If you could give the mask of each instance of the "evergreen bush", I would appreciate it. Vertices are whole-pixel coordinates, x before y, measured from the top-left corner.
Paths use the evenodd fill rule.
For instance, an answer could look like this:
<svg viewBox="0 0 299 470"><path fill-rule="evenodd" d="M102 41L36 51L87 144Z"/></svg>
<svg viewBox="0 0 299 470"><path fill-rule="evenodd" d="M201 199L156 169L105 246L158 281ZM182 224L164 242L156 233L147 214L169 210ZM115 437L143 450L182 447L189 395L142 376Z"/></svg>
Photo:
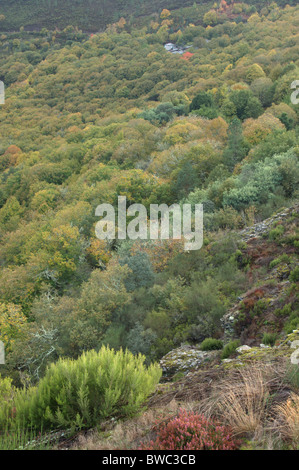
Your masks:
<svg viewBox="0 0 299 470"><path fill-rule="evenodd" d="M109 417L122 417L134 414L142 405L148 396L154 389L161 376L161 369L156 365L150 365L147 369L144 364L145 357L141 355L135 356L129 351L116 351L103 346L99 352L93 350L85 353L76 360L68 359L61 359L56 363L50 365L37 387L23 390L16 394L14 401L10 408L6 407L6 411L11 425L35 429L47 429L60 427L67 428L76 428L93 427ZM4 418L5 410L1 409L0 426Z"/></svg>

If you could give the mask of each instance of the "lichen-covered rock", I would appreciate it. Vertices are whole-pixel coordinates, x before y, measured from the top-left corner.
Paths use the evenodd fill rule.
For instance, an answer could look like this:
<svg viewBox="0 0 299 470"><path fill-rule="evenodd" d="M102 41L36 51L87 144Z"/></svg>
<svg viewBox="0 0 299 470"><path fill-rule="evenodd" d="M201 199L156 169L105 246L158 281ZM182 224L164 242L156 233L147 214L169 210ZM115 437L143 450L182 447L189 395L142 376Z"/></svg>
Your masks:
<svg viewBox="0 0 299 470"><path fill-rule="evenodd" d="M297 341L299 341L299 330L294 330L293 332L287 335L285 339L281 343L279 346L280 348L285 347L293 348L292 347L293 343Z"/></svg>
<svg viewBox="0 0 299 470"><path fill-rule="evenodd" d="M181 347L171 351L160 360L160 364L163 371L164 376L169 377L174 375L180 372L186 374L193 370L196 370L206 365L214 359L219 355L219 351L210 351L208 352L199 350L199 347L181 346Z"/></svg>
<svg viewBox="0 0 299 470"><path fill-rule="evenodd" d="M224 342L228 342L233 339L236 339L235 329L234 328L236 320L238 317L240 313L237 306L234 306L236 307L232 309L226 314L221 318L221 323L224 333Z"/></svg>
<svg viewBox="0 0 299 470"><path fill-rule="evenodd" d="M239 353L243 353L244 351L248 351L252 349L251 347L246 345L243 345L241 346L235 350Z"/></svg>
<svg viewBox="0 0 299 470"><path fill-rule="evenodd" d="M227 367L232 368L247 364L249 362L254 362L258 361L265 362L271 362L281 358L286 358L290 360L290 363L299 364L299 330L295 330L285 338L279 345L272 347L261 344L260 347L252 347L250 348L241 346L238 350L238 357L234 359L224 360L221 362Z"/></svg>
<svg viewBox="0 0 299 470"><path fill-rule="evenodd" d="M224 359L221 364L224 369L230 370L238 368L244 367L245 364L241 361L236 359Z"/></svg>

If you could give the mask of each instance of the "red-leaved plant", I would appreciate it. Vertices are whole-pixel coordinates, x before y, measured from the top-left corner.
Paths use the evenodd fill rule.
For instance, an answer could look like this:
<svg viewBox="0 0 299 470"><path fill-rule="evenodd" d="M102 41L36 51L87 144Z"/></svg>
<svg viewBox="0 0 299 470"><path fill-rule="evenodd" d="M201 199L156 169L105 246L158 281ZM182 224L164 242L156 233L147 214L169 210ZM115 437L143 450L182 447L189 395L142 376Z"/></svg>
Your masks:
<svg viewBox="0 0 299 470"><path fill-rule="evenodd" d="M239 447L240 443L234 439L229 428L225 426L218 425L214 420L208 419L204 416L180 409L178 416L165 423L160 424L158 428L156 440L141 446L140 450L235 450Z"/></svg>

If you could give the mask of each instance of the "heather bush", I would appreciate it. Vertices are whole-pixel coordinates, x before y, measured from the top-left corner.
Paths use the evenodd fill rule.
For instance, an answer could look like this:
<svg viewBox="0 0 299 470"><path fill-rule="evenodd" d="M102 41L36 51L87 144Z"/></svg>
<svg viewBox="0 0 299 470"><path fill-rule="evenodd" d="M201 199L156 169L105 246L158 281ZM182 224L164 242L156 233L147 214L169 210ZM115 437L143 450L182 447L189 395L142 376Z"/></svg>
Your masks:
<svg viewBox="0 0 299 470"><path fill-rule="evenodd" d="M96 426L102 421L110 417L121 416L128 416L138 411L148 396L153 391L161 376L161 369L156 365L152 365L147 368L144 364L145 357L141 355L135 356L130 352L121 350L116 352L103 346L99 352L93 351L86 352L76 360L66 359L61 359L49 367L37 387L19 391L14 398L10 408L0 410L0 426L6 427L5 414L11 418L8 422L14 427L19 427L37 429L48 429L60 427L71 427L80 428Z"/></svg>
<svg viewBox="0 0 299 470"><path fill-rule="evenodd" d="M239 444L233 437L229 428L218 424L217 422L211 419L208 420L204 415L201 415L181 409L178 415L166 423L158 424L157 436L156 440L152 441L148 444L143 444L141 450L233 450L237 449Z"/></svg>

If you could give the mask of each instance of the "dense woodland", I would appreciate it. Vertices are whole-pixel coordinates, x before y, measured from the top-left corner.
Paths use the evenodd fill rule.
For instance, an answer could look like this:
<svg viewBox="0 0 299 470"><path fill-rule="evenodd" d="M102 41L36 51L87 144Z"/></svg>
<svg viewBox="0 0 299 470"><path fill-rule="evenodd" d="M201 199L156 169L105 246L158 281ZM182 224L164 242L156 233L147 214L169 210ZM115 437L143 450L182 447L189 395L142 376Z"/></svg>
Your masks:
<svg viewBox="0 0 299 470"><path fill-rule="evenodd" d="M24 0L1 0L1 12L5 17L0 27L0 31L18 31L21 26L30 31L36 31L45 27L52 30L57 28L62 29L71 24L80 28L85 31L94 32L105 30L106 26L116 22L123 17L131 24L147 24L149 16L158 17L164 8L171 9L180 21L201 23L202 19L197 14L196 10L200 7L204 13L213 6L214 2L207 0L196 1L192 0L168 0L167 4L160 0L154 0L150 2L144 0ZM269 7L273 2L266 0L250 0L250 5L260 9ZM275 3L282 8L287 5L296 6L296 0L279 0Z"/></svg>
<svg viewBox="0 0 299 470"><path fill-rule="evenodd" d="M148 365L183 343L199 344L206 338L221 338L221 319L238 298L265 274L263 265L252 274L239 231L295 203L298 198L299 164L298 130L299 106L291 103L291 83L299 78L299 7L293 2L262 2L207 4L197 2L179 10L162 8L152 17L144 17L140 24L135 18L109 16L107 29L97 34L81 32L104 29L82 16L82 21L58 30L51 21L37 32L6 32L31 23L23 11L14 19L6 12L12 2L6 1L0 11L3 15L0 38L0 78L5 84L6 102L0 109L0 338L6 345L7 363L0 373L12 378L16 387L26 383L36 384L43 376L47 365L61 358L77 359L83 352L108 346L144 354ZM148 207L152 203L202 203L204 207L204 248L195 252L184 252L182 242L100 241L95 237L95 208L102 203L117 205L118 195L126 195L128 204L141 203ZM294 283L290 291L292 317L276 328L288 333L299 324L298 302ZM167 42L190 47L185 54L172 54L163 47ZM40 8L59 8L60 2L39 2ZM140 2L139 14L150 14L144 2ZM293 234L287 241L290 246L299 248ZM127 11L132 2L116 2ZM292 280L298 282L298 268L294 270ZM177 8L179 2L172 1L167 6ZM91 10L100 2L89 1ZM150 2L154 11L159 2ZM273 240L282 235L278 230Z"/></svg>

